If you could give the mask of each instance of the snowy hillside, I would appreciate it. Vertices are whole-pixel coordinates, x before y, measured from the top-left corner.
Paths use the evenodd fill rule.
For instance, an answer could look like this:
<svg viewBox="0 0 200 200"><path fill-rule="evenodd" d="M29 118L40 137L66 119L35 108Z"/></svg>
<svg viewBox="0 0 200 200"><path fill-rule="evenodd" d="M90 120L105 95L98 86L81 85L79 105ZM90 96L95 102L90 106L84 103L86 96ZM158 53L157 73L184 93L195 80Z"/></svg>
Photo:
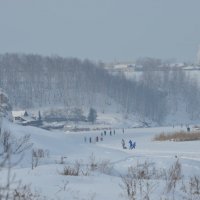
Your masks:
<svg viewBox="0 0 200 200"><path fill-rule="evenodd" d="M112 63L107 65L106 68L111 74L125 77L129 80L135 81L144 85L148 87L156 89L162 92L164 96L165 102L162 106L167 110L163 109L163 111L165 116L161 123L162 125L173 124L179 124L184 123L193 124L199 121L200 113L199 107L200 91L200 65L181 63L165 63L158 59L148 58L144 58L135 63L122 63Z"/></svg>
<svg viewBox="0 0 200 200"><path fill-rule="evenodd" d="M98 110L98 112L109 112L110 110L121 113L122 115L127 114L137 115L157 122L161 122L165 116L165 106L164 108L165 101L163 92L153 87L144 86L142 83L131 81L122 76L114 76L105 69L103 63L97 63L87 60L80 60L76 58L49 57L45 57L38 55L4 54L6 55L0 55L0 85L8 95L14 110L35 109L33 108L40 109L44 107L63 107L63 109L69 109L76 108L84 110L82 111L88 110L92 107Z"/></svg>
<svg viewBox="0 0 200 200"><path fill-rule="evenodd" d="M160 125L187 123L190 124L200 120L200 90L198 82L195 79L194 75L189 76L187 66L178 64L174 65L164 64L159 60L150 58L140 61L141 65L127 64L121 64L115 65L110 68L105 64L101 63L97 63L87 60L80 60L76 58L64 58L56 56L46 57L38 55L10 54L0 55L0 86L7 94L14 110L32 110L57 109L70 110L75 109L85 114L93 107L98 113L108 115L117 113L123 117L130 116L130 118L138 118L138 120L148 120Z"/></svg>
<svg viewBox="0 0 200 200"><path fill-rule="evenodd" d="M30 186L32 192L37 194L41 197L45 196L48 199L92 199L97 200L108 199L112 200L129 199L126 190L125 186L121 177L125 178L129 167L137 168L139 170L145 170L147 166L150 173L159 173L152 179L141 178L141 182L135 182L138 188L135 196L140 199L143 194L142 200L148 194L149 198L157 200L162 198L169 200L173 199L175 194L175 199L181 200L189 194L181 190L181 180L188 187L188 182L192 176L199 176L200 166L200 156L199 141L177 142L170 141L160 142L152 141L155 135L163 132L167 133L187 129L184 127L174 127L143 128L125 129L123 133L123 128L115 129L106 130L106 135L102 130L85 132L62 132L58 131L52 132L32 127L25 127L9 123L4 121L3 128L11 131L11 133L17 137L21 137L25 134L30 134L30 141L33 145L30 150L26 150L22 160L12 170L12 174L15 174L15 180L21 180L23 185L25 184ZM174 189L167 191L166 188L168 182L163 174L165 170L169 170L172 165L177 162L181 163L181 176L183 175L180 181L178 180ZM33 166L34 159L31 155L31 149L35 150L39 149L49 153L38 158L38 163ZM79 176L63 175L64 169L70 169L75 168L79 166ZM130 151L128 142L130 139L136 143L136 148ZM7 169L3 169L0 176L1 182L6 176ZM122 138L125 140L127 149L123 149L121 143ZM95 142L98 135L99 141ZM103 141L100 140L102 134ZM15 159L15 154L11 159ZM140 190L140 185L142 188L142 193Z"/></svg>

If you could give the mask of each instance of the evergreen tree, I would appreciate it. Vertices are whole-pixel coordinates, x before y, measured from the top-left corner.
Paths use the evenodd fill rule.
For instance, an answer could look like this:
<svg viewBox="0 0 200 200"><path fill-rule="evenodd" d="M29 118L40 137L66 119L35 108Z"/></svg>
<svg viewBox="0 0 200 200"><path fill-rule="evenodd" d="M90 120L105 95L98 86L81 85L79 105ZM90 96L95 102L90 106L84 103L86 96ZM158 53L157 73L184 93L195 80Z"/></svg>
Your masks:
<svg viewBox="0 0 200 200"><path fill-rule="evenodd" d="M89 121L93 123L95 122L97 117L97 113L95 109L91 108L90 109L88 116L88 121Z"/></svg>
<svg viewBox="0 0 200 200"><path fill-rule="evenodd" d="M42 120L40 110L38 113L38 121L41 121Z"/></svg>
<svg viewBox="0 0 200 200"><path fill-rule="evenodd" d="M11 110L12 112L12 107L10 103L9 104L9 99L5 93L3 92L1 88L0 89L0 118L6 117L8 119L12 121L12 115Z"/></svg>

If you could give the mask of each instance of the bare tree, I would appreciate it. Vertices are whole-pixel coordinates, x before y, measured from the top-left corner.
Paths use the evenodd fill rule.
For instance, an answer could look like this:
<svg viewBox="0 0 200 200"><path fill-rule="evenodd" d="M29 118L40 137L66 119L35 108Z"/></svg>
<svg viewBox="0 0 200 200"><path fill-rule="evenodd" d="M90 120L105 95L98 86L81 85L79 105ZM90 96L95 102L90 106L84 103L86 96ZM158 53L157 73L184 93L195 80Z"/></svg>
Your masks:
<svg viewBox="0 0 200 200"><path fill-rule="evenodd" d="M13 136L12 135L9 131L2 131L0 135L0 171L4 170L6 173L6 181L1 183L0 186L0 199L5 200L16 199L18 198L14 198L14 193L20 189L20 181L17 181L15 177L11 172L13 167L21 161L23 154L23 152L29 148L33 145L29 142L30 137L29 136L25 136L21 138L19 138L19 140ZM17 161L13 162L12 157L16 155L17 154L21 155L20 156Z"/></svg>

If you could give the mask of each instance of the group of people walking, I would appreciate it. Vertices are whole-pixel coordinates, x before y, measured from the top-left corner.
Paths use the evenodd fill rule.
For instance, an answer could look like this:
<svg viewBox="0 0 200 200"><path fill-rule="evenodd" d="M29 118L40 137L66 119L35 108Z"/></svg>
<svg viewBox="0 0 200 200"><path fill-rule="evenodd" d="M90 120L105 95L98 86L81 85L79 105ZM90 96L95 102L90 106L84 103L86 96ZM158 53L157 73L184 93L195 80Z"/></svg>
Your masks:
<svg viewBox="0 0 200 200"><path fill-rule="evenodd" d="M107 132L105 129L103 132L101 132L100 136L96 136L92 138L93 137L89 137L89 143L100 142L98 141L103 141L103 137L107 135L111 135L109 136L115 135L115 133L116 133L114 129L113 131L111 130ZM85 144L86 143L88 139L85 135L84 140Z"/></svg>
<svg viewBox="0 0 200 200"><path fill-rule="evenodd" d="M92 137L87 138L85 135L84 140L84 142L87 143L87 142L92 143L96 143L104 140L104 137L108 135L113 136L116 134L115 130L103 130L105 131L101 132L100 136L96 136L92 138ZM132 142L132 140L129 140L129 149L135 149L136 147L136 142ZM123 149L127 149L126 144L124 139L121 140L122 147ZM123 135L125 133L124 129L123 127L122 131Z"/></svg>
<svg viewBox="0 0 200 200"><path fill-rule="evenodd" d="M135 150L136 146L136 142L132 142L132 140L129 140L129 149L133 149L134 148ZM125 149L127 149L125 142L124 138L123 140L122 138L121 145L122 143L122 148Z"/></svg>

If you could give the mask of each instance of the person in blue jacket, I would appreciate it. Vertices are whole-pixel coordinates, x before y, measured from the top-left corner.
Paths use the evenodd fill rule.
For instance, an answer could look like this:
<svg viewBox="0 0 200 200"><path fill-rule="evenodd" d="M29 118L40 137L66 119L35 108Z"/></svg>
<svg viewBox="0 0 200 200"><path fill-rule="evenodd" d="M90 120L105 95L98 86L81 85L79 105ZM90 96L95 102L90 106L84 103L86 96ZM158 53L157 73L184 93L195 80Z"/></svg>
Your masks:
<svg viewBox="0 0 200 200"><path fill-rule="evenodd" d="M133 149L134 147L134 150L136 146L136 142L133 143L132 140L129 140L129 149Z"/></svg>

